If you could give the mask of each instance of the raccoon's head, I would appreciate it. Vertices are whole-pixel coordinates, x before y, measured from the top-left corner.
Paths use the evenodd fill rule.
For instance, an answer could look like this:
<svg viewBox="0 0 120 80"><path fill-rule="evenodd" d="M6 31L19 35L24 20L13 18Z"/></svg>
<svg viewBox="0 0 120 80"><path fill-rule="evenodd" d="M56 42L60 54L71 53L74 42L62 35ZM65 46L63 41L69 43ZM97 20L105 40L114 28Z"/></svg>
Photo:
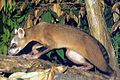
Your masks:
<svg viewBox="0 0 120 80"><path fill-rule="evenodd" d="M10 48L10 50L8 52L9 55L14 55L18 53L24 48L25 44L25 35L24 37L25 33L24 30L21 28L17 29L19 30L15 30L15 35L11 41Z"/></svg>

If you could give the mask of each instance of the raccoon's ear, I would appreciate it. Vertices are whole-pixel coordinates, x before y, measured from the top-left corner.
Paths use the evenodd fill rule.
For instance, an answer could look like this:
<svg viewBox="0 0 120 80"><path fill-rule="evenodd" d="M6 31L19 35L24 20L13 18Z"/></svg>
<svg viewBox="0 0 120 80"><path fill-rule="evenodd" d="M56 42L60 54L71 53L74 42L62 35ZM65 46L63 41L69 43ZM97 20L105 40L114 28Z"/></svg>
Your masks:
<svg viewBox="0 0 120 80"><path fill-rule="evenodd" d="M14 32L16 35L18 32L18 30L16 28Z"/></svg>
<svg viewBox="0 0 120 80"><path fill-rule="evenodd" d="M18 37L20 38L24 38L25 33L23 29L21 28L19 28L18 31Z"/></svg>

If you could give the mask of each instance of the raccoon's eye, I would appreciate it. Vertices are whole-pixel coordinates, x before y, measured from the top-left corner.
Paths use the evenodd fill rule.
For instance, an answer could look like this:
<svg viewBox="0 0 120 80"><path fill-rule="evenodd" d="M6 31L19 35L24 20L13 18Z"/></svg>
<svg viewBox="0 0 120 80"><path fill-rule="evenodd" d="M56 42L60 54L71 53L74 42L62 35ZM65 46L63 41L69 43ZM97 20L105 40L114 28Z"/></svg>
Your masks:
<svg viewBox="0 0 120 80"><path fill-rule="evenodd" d="M18 46L14 43L13 43L10 48L14 48Z"/></svg>

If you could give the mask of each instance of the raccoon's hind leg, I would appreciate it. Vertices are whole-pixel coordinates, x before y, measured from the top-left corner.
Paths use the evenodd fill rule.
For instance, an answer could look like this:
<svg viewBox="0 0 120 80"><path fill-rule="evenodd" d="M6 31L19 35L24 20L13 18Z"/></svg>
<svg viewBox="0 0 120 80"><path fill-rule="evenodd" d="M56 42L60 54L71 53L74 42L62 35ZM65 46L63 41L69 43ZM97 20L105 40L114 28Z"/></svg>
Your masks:
<svg viewBox="0 0 120 80"><path fill-rule="evenodd" d="M85 58L78 53L70 49L67 49L66 54L66 55L70 61L71 60L73 63L82 65L84 66L79 66L79 67L75 65L71 66L74 68L84 70L88 70L94 67L92 66L94 65L92 65L85 60Z"/></svg>

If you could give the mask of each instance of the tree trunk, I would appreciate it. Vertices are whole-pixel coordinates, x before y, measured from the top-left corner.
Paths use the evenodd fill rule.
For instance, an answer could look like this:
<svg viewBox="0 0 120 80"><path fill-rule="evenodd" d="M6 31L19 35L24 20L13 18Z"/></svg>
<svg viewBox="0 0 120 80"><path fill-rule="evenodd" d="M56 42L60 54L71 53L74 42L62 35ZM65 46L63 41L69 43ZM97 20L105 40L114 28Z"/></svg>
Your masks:
<svg viewBox="0 0 120 80"><path fill-rule="evenodd" d="M92 35L100 42L103 44L107 51L110 59L109 61L109 65L116 71L117 71L117 74L119 77L120 73L119 75L119 70L117 62L115 56L114 47L113 49L111 38L108 30L107 27L104 16L103 11L101 7L101 5L100 0L85 0L86 7L87 13L87 17L88 21L91 34Z"/></svg>

